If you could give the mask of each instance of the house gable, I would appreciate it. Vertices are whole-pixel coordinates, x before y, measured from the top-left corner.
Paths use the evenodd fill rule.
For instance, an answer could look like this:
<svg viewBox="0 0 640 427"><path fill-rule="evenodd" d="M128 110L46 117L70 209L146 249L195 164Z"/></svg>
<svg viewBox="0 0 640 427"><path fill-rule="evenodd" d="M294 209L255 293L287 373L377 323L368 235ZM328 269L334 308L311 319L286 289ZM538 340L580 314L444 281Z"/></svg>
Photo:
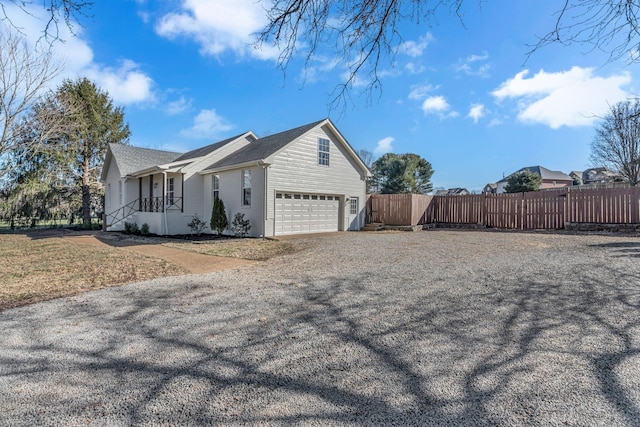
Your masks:
<svg viewBox="0 0 640 427"><path fill-rule="evenodd" d="M371 175L367 167L329 119L322 120L255 140L227 156L205 167L203 171L212 172L212 171L229 169L262 163L272 164L274 160L279 152L286 149L288 145L301 138L310 131L320 127L324 127L329 130L333 137L335 142L342 146L342 147L354 166L359 169L366 175Z"/></svg>
<svg viewBox="0 0 640 427"><path fill-rule="evenodd" d="M138 147L122 144L110 143L108 148L104 166L101 175L101 181L106 181L108 170L111 166L112 162L116 163L122 178L144 169L155 167L159 165L172 162L182 154L179 153Z"/></svg>

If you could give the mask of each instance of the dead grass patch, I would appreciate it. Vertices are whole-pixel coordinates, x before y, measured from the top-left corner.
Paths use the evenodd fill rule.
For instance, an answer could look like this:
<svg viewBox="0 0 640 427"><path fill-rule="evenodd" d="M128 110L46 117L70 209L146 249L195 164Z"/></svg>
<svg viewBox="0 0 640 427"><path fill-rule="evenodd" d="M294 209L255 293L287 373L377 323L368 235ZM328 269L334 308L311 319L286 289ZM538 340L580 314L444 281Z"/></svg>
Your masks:
<svg viewBox="0 0 640 427"><path fill-rule="evenodd" d="M262 261L269 259L275 256L291 253L296 250L295 246L291 243L287 242L263 239L231 239L218 241L214 240L198 242L172 242L162 243L166 246L213 256L228 257Z"/></svg>
<svg viewBox="0 0 640 427"><path fill-rule="evenodd" d="M46 300L73 295L93 290L161 277L187 273L166 261L106 246L77 245L59 237L36 232L24 234L0 234L0 310Z"/></svg>

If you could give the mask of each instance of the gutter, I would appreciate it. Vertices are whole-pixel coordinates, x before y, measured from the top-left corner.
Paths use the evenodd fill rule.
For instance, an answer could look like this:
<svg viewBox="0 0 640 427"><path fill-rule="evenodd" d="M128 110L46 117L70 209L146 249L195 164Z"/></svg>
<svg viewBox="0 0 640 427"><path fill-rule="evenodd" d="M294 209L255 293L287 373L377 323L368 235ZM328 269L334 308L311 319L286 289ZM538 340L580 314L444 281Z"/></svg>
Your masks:
<svg viewBox="0 0 640 427"><path fill-rule="evenodd" d="M268 212L267 213L268 200L268 196L267 192L268 186L267 182L268 176L268 170L269 164L263 164L264 178L264 193L263 191L264 202L263 204L264 206L262 214L263 214L262 223L262 231L261 238L266 238L266 224Z"/></svg>
<svg viewBox="0 0 640 427"><path fill-rule="evenodd" d="M198 172L198 174L202 175L221 172L238 169L246 168L252 166L260 166L264 167L266 166L270 166L270 163L266 163L262 158L261 160L257 160L226 166L218 168L214 168L203 170Z"/></svg>

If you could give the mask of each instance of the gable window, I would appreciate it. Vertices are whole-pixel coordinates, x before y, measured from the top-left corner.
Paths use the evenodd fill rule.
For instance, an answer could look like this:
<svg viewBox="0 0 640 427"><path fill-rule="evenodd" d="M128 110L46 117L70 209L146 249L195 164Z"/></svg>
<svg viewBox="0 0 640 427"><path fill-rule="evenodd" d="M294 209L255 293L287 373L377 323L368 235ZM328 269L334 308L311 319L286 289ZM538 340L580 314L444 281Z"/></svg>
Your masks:
<svg viewBox="0 0 640 427"><path fill-rule="evenodd" d="M242 170L242 206L251 206L251 170Z"/></svg>
<svg viewBox="0 0 640 427"><path fill-rule="evenodd" d="M212 175L212 196L213 196L212 200L214 201L219 198L219 175Z"/></svg>
<svg viewBox="0 0 640 427"><path fill-rule="evenodd" d="M174 199L175 191L174 193L175 186L175 182L173 177L169 177L171 178L168 178L167 187L167 202L170 207L174 204Z"/></svg>
<svg viewBox="0 0 640 427"><path fill-rule="evenodd" d="M330 147L330 143L328 139L320 138L318 141L318 165L329 166Z"/></svg>

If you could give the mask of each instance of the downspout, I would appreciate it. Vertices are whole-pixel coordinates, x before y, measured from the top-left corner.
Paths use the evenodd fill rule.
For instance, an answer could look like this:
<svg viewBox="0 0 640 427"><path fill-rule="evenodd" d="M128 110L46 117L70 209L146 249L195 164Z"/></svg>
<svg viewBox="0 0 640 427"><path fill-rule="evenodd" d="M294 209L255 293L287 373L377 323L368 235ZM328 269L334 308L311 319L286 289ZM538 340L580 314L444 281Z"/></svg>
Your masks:
<svg viewBox="0 0 640 427"><path fill-rule="evenodd" d="M163 177L162 196L163 208L163 212L165 231L165 235L169 235L168 227L166 203L166 190L167 178L167 174L164 170L162 173Z"/></svg>
<svg viewBox="0 0 640 427"><path fill-rule="evenodd" d="M267 183L268 175L268 165L262 165L264 172L264 201L262 227L262 235L259 237L263 238L266 237L266 227L267 215L268 209L267 211L268 199L267 189L268 187Z"/></svg>

